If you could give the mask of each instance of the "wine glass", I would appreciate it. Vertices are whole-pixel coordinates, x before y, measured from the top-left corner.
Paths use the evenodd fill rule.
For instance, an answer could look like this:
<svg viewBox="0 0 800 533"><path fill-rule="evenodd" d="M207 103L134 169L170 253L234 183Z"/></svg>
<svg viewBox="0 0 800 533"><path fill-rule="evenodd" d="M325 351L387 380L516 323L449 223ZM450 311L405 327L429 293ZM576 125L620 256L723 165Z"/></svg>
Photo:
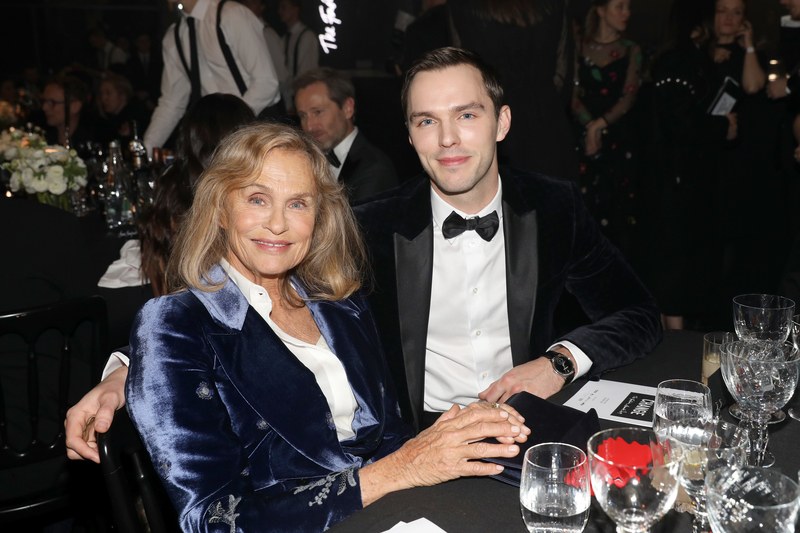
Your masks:
<svg viewBox="0 0 800 533"><path fill-rule="evenodd" d="M795 532L795 524L800 506L800 491L797 483L785 475L776 471L755 467L744 467L740 469L728 469L722 468L708 474L706 478L709 522L714 533L743 533L758 530L773 532L790 533Z"/></svg>
<svg viewBox="0 0 800 533"><path fill-rule="evenodd" d="M743 341L739 340L723 345L721 359L722 376L728 389L741 407L745 415L740 423L742 427L746 427L750 435L751 447L749 462L750 466L763 466L768 439L767 423L771 414L785 405L791 397L797 385L800 362L797 351L791 342L778 343L767 341Z"/></svg>
<svg viewBox="0 0 800 533"><path fill-rule="evenodd" d="M671 424L680 422L684 420L692 420L705 423L713 418L713 407L710 389L705 385L697 381L681 379L671 379L659 383L655 399L654 410L654 421L653 428L659 437L663 439Z"/></svg>
<svg viewBox="0 0 800 533"><path fill-rule="evenodd" d="M733 310L734 328L740 340L786 342L791 330L792 318L794 312L794 302L790 299L782 296L763 294L746 294L733 297Z"/></svg>
<svg viewBox="0 0 800 533"><path fill-rule="evenodd" d="M721 468L742 467L746 465L749 449L749 438L747 432L736 425L717 418L707 421L686 419L670 426L666 436L682 448L679 476L681 485L689 496L694 506L693 533L707 532L709 525L706 509L706 492L705 481L707 474Z"/></svg>
<svg viewBox="0 0 800 533"><path fill-rule="evenodd" d="M523 519L529 531L557 531L566 533L583 531L588 519L591 498L589 469L586 454L577 447L562 443L543 443L531 447L525 453L520 484L520 500Z"/></svg>
<svg viewBox="0 0 800 533"><path fill-rule="evenodd" d="M797 314L792 317L792 321L791 338L795 348L800 351L800 314ZM796 420L800 420L800 410L796 407L790 407L787 412L792 418Z"/></svg>
<svg viewBox="0 0 800 533"><path fill-rule="evenodd" d="M680 450L669 441L659 442L655 432L649 429L628 427L604 430L594 434L588 441L588 452L592 487L597 500L605 512L617 524L617 533L647 532L651 526L666 514L675 502L679 485L678 478Z"/></svg>
<svg viewBox="0 0 800 533"><path fill-rule="evenodd" d="M762 294L744 294L733 297L733 317L736 334L742 340L756 340L782 342L786 341L791 331L792 317L794 313L794 303L791 299L776 295ZM730 414L740 420L743 416L739 405L734 404L729 409ZM770 422L779 422L785 419L784 411L778 410Z"/></svg>

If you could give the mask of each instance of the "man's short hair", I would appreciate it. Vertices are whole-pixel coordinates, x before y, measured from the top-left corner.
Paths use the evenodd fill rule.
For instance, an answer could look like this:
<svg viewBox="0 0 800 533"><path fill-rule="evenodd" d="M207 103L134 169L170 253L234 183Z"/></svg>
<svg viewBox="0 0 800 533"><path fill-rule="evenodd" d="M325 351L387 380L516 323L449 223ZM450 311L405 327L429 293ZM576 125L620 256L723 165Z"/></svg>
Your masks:
<svg viewBox="0 0 800 533"><path fill-rule="evenodd" d="M318 82L322 83L327 87L330 99L336 103L341 108L349 97L355 99L355 91L353 83L347 75L338 70L326 67L314 69L305 72L296 77L293 83L293 89L295 96L300 90Z"/></svg>
<svg viewBox="0 0 800 533"><path fill-rule="evenodd" d="M410 86L416 75L422 72L435 71L462 65L472 66L480 72L485 88L493 103L495 115L498 116L500 109L503 104L503 89L496 71L486 63L474 52L454 47L444 47L428 52L416 61L406 73L401 95L401 101L404 117L408 118L408 95Z"/></svg>

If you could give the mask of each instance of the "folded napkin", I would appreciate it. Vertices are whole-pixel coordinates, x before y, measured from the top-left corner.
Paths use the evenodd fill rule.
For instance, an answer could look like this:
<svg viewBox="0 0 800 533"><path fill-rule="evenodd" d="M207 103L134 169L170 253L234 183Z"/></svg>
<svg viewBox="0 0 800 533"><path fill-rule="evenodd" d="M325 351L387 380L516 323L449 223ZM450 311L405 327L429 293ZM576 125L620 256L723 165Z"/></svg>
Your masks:
<svg viewBox="0 0 800 533"><path fill-rule="evenodd" d="M385 531L384 533L446 533L445 531L429 520L425 518L421 518L410 522L400 522L390 529Z"/></svg>
<svg viewBox="0 0 800 533"><path fill-rule="evenodd" d="M533 445L549 442L558 442L570 444L586 451L588 438L601 429L596 410L592 409L585 413L570 407L555 404L525 392L521 392L510 397L506 403L515 408L525 419L525 425L531 429L531 434L525 443L520 444L520 453L512 458L493 458L485 460L505 466L504 472L492 477L511 485L519 486L525 451ZM486 442L496 443L496 439L490 438Z"/></svg>
<svg viewBox="0 0 800 533"><path fill-rule="evenodd" d="M140 269L141 263L140 245L139 240L134 239L125 242L120 251L120 258L112 263L98 282L98 287L111 288L119 288L136 286L140 286L149 282L142 279L142 274Z"/></svg>

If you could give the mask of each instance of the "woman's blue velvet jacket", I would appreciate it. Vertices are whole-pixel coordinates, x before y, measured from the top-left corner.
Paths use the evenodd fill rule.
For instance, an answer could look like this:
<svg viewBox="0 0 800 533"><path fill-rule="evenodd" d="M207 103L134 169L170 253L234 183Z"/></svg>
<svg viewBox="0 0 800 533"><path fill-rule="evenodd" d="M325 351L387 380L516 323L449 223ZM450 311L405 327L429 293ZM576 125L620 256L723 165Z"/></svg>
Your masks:
<svg viewBox="0 0 800 533"><path fill-rule="evenodd" d="M326 399L309 370L297 360L219 266L211 277L227 280L221 289L212 293L193 289L149 301L141 310L134 325L131 340L131 358L127 389L128 411L177 510L183 531L224 532L323 531L361 507L359 468L396 450L410 434L401 421L395 395L390 386L374 321L361 295L337 302L311 301L306 302L325 340L343 364L358 404L353 423L355 437L340 443Z"/></svg>

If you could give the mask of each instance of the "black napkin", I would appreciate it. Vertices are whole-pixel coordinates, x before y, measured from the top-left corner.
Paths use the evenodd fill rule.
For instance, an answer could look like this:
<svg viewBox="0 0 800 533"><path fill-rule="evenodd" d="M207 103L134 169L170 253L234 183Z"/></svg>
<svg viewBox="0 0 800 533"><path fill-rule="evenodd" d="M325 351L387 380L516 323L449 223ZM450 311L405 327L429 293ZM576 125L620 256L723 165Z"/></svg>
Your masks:
<svg viewBox="0 0 800 533"><path fill-rule="evenodd" d="M515 408L525 419L525 425L531 429L531 434L525 443L520 444L520 453L512 458L493 458L485 460L505 466L504 472L491 477L511 485L519 487L525 451L533 445L549 442L567 443L586 451L587 441L595 433L601 429L596 411L592 409L585 413L570 407L555 404L525 392L521 392L510 397L506 403ZM494 438L487 438L485 442L498 443Z"/></svg>

